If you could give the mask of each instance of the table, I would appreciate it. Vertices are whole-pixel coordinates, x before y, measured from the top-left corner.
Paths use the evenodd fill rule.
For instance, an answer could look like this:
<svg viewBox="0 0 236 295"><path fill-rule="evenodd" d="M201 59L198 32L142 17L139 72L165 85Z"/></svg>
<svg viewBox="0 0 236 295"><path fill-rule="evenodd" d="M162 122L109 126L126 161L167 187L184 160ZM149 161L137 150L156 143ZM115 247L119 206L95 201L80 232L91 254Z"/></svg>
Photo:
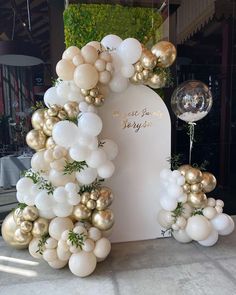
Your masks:
<svg viewBox="0 0 236 295"><path fill-rule="evenodd" d="M11 156L7 156L0 158L0 187L2 187L5 189L11 188L11 187L16 185L17 181L19 180L21 176L21 172L30 168L31 164L31 157L29 156L20 156L18 157L10 155Z"/></svg>

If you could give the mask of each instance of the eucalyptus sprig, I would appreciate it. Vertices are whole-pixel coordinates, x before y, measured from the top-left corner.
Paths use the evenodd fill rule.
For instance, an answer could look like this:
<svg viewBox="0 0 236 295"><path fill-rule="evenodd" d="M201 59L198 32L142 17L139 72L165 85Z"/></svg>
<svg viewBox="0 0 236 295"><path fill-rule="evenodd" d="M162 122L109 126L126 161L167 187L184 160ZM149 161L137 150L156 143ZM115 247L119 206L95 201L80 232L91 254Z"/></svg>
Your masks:
<svg viewBox="0 0 236 295"><path fill-rule="evenodd" d="M80 187L79 195L80 194L81 194L85 192L90 192L94 190L99 188L101 185L103 181L104 183L104 179L96 179L92 184L88 185L84 185Z"/></svg>
<svg viewBox="0 0 236 295"><path fill-rule="evenodd" d="M183 204L182 202L178 202L178 204L175 210L173 212L172 210L172 215L175 219L175 223L176 222L177 218L183 214L184 210Z"/></svg>
<svg viewBox="0 0 236 295"><path fill-rule="evenodd" d="M183 159L183 154L173 154L171 157L167 158L167 160L169 163L172 170L176 170L182 165Z"/></svg>
<svg viewBox="0 0 236 295"><path fill-rule="evenodd" d="M103 147L105 143L105 140L104 142L100 141L98 145L98 147Z"/></svg>
<svg viewBox="0 0 236 295"><path fill-rule="evenodd" d="M63 80L59 78L55 79L53 77L51 81L52 82L52 86L58 86Z"/></svg>
<svg viewBox="0 0 236 295"><path fill-rule="evenodd" d="M196 209L192 212L192 216L201 215L203 215L203 208L199 209Z"/></svg>
<svg viewBox="0 0 236 295"><path fill-rule="evenodd" d="M27 204L23 203L18 203L16 208L14 209L20 208L18 209L23 210L26 206L27 208Z"/></svg>
<svg viewBox="0 0 236 295"><path fill-rule="evenodd" d="M44 247L46 243L48 238L50 237L48 233L42 236L41 237L39 241L37 247L38 245L38 248L36 252L36 253L40 253L38 254L43 255Z"/></svg>
<svg viewBox="0 0 236 295"><path fill-rule="evenodd" d="M33 112L39 109L44 109L45 107L43 102L41 101L36 101L35 105L31 106L31 111L33 111Z"/></svg>
<svg viewBox="0 0 236 295"><path fill-rule="evenodd" d="M209 161L205 160L199 165L196 163L192 164L192 167L196 168L202 171L206 171L206 166L210 165L209 164Z"/></svg>
<svg viewBox="0 0 236 295"><path fill-rule="evenodd" d="M54 187L51 182L50 182L42 177L39 172L36 172L31 169L29 169L23 173L23 176L28 178L32 179L33 182L39 186L39 189L44 190L46 190L48 194L53 194L55 188Z"/></svg>
<svg viewBox="0 0 236 295"><path fill-rule="evenodd" d="M84 242L86 238L86 235L83 233L80 234L78 233L73 232L73 230L70 230L68 234L68 239L71 243L71 245L76 247L77 248L79 247L82 251L82 247L84 244Z"/></svg>
<svg viewBox="0 0 236 295"><path fill-rule="evenodd" d="M173 230L172 228L168 228L170 229L162 230L161 229L161 234L163 237L168 233L170 236L172 234Z"/></svg>
<svg viewBox="0 0 236 295"><path fill-rule="evenodd" d="M78 124L78 120L77 116L71 117L68 116L64 119L67 120L77 125Z"/></svg>
<svg viewBox="0 0 236 295"><path fill-rule="evenodd" d="M76 161L70 162L66 161L66 163L64 167L64 175L68 174L72 174L74 172L78 172L82 171L86 167L88 167L87 163L84 161Z"/></svg>

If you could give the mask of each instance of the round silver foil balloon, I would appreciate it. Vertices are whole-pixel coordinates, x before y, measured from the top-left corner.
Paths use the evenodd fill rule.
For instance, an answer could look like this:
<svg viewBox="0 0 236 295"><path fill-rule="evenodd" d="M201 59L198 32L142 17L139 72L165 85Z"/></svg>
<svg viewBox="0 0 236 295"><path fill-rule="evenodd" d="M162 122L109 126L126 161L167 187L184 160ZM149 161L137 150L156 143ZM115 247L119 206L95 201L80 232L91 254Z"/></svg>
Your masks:
<svg viewBox="0 0 236 295"><path fill-rule="evenodd" d="M206 85L200 81L194 80L189 80L179 85L175 90L171 98L171 106L173 111L178 118L186 122L194 122L199 120L206 116L209 112L212 106L212 94L210 90L207 85Z"/></svg>

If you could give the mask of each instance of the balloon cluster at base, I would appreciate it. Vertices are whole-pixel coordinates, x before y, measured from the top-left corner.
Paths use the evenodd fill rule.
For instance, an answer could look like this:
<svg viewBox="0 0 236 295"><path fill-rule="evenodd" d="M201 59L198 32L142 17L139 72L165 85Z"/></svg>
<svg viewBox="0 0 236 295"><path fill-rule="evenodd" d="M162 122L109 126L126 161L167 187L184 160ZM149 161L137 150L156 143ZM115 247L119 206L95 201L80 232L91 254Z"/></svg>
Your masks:
<svg viewBox="0 0 236 295"><path fill-rule="evenodd" d="M204 246L213 246L218 240L219 235L227 235L233 232L234 228L234 222L232 218L223 212L224 203L222 200L213 198L207 198L206 194L214 190L216 186L216 179L213 174L207 172L203 172L189 165L182 165L176 170L172 171L168 169L162 170L160 174L161 187L160 196L160 203L162 208L158 214L158 220L160 225L164 228L163 233L170 231L175 239L182 243L187 243L193 240Z"/></svg>

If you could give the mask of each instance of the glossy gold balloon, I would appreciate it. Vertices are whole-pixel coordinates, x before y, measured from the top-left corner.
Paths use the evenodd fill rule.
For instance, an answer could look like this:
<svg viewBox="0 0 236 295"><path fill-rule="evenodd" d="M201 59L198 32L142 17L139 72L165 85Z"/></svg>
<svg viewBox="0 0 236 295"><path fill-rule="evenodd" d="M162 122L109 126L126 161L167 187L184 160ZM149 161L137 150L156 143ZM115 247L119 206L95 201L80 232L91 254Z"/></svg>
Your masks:
<svg viewBox="0 0 236 295"><path fill-rule="evenodd" d="M33 225L32 234L34 237L42 237L40 236L44 235L48 233L48 230L49 224L47 219L41 217L39 218L35 221L34 221Z"/></svg>
<svg viewBox="0 0 236 295"><path fill-rule="evenodd" d="M101 211L94 211L94 213L92 215L92 224L96 227L101 230L105 230L105 231L109 229L113 226L114 222L114 215L112 210L108 209Z"/></svg>
<svg viewBox="0 0 236 295"><path fill-rule="evenodd" d="M90 91L91 90L83 89L83 87L80 91L83 96L88 96Z"/></svg>
<svg viewBox="0 0 236 295"><path fill-rule="evenodd" d="M153 54L152 53L150 50L146 49L144 49L141 56L140 60L141 64L144 69L152 70L157 64L157 57Z"/></svg>
<svg viewBox="0 0 236 295"><path fill-rule="evenodd" d="M151 73L149 70L145 69L142 71L143 77L143 79L146 80L150 77Z"/></svg>
<svg viewBox="0 0 236 295"><path fill-rule="evenodd" d="M32 234L28 232L29 233L22 233L20 228L17 228L14 234L14 240L20 244L24 245L24 246L29 244L32 238Z"/></svg>
<svg viewBox="0 0 236 295"><path fill-rule="evenodd" d="M64 109L70 118L73 117L77 117L77 116L79 113L79 107L77 102L69 102L64 105Z"/></svg>
<svg viewBox="0 0 236 295"><path fill-rule="evenodd" d="M50 117L48 120L47 118L44 125L45 127L46 128L42 130L49 130L50 132L50 134L46 133L48 136L51 136L52 131L55 124L59 122L61 120L57 117Z"/></svg>
<svg viewBox="0 0 236 295"><path fill-rule="evenodd" d="M49 137L46 141L46 148L48 149L53 148L57 145L56 144L52 137Z"/></svg>
<svg viewBox="0 0 236 295"><path fill-rule="evenodd" d="M51 136L52 134L52 130L49 130L46 126L46 124L44 124L43 129L44 134L47 136ZM49 119L50 119L50 118L49 117ZM47 120L48 120L48 119L47 118Z"/></svg>
<svg viewBox="0 0 236 295"><path fill-rule="evenodd" d="M90 199L87 203L86 206L87 208L92 210L96 208L96 201Z"/></svg>
<svg viewBox="0 0 236 295"><path fill-rule="evenodd" d="M94 101L94 105L97 106L102 106L104 102L104 98L103 95L100 95L96 97Z"/></svg>
<svg viewBox="0 0 236 295"><path fill-rule="evenodd" d="M189 193L191 192L191 188L189 184L185 183L182 187L183 188L183 192L188 194Z"/></svg>
<svg viewBox="0 0 236 295"><path fill-rule="evenodd" d="M207 193L213 191L215 188L217 183L216 179L214 175L208 172L203 172L202 175L202 179L201 183L203 187L203 191Z"/></svg>
<svg viewBox="0 0 236 295"><path fill-rule="evenodd" d="M199 169L195 168L191 168L187 170L185 174L185 178L187 183L192 184L190 185L198 183L202 181L202 173Z"/></svg>
<svg viewBox="0 0 236 295"><path fill-rule="evenodd" d="M84 192L81 196L81 203L85 205L86 205L90 198L90 193L88 192Z"/></svg>
<svg viewBox="0 0 236 295"><path fill-rule="evenodd" d="M156 89L163 88L165 86L166 82L166 77L162 74L158 74L154 73L150 75L150 77L147 82L147 85L151 87L152 88Z"/></svg>
<svg viewBox="0 0 236 295"><path fill-rule="evenodd" d="M58 118L61 120L65 120L67 118L67 114L64 110L60 110L58 113Z"/></svg>
<svg viewBox="0 0 236 295"><path fill-rule="evenodd" d="M138 61L134 66L136 72L142 72L144 69L140 61Z"/></svg>
<svg viewBox="0 0 236 295"><path fill-rule="evenodd" d="M96 209L100 211L105 209L109 206L110 206L114 198L112 192L109 188L105 187L102 187L100 190L100 194L98 200L96 202Z"/></svg>
<svg viewBox="0 0 236 295"><path fill-rule="evenodd" d="M157 64L159 67L166 68L171 66L174 62L176 58L177 54L177 52L175 46L171 43L167 41L161 41L156 44L151 48L151 52L157 57Z"/></svg>
<svg viewBox="0 0 236 295"><path fill-rule="evenodd" d="M140 84L140 82L137 77L139 73L137 72L129 79L132 84Z"/></svg>
<svg viewBox="0 0 236 295"><path fill-rule="evenodd" d="M47 110L47 114L51 117L56 117L57 116L59 111L61 108L60 107L56 105L54 105L50 106L51 107Z"/></svg>
<svg viewBox="0 0 236 295"><path fill-rule="evenodd" d="M28 206L24 208L22 212L22 217L23 215L24 220L29 221L34 221L39 217L39 213L37 208L33 206Z"/></svg>
<svg viewBox="0 0 236 295"><path fill-rule="evenodd" d="M92 211L85 206L86 205L80 204L76 206L75 205L73 212L73 216L74 216L76 220L85 220L90 218L92 213Z"/></svg>
<svg viewBox="0 0 236 295"><path fill-rule="evenodd" d="M19 208L16 208L13 212L13 216L14 220L18 226L19 225L24 221L23 215L22 217L23 210Z"/></svg>
<svg viewBox="0 0 236 295"><path fill-rule="evenodd" d="M94 88L90 90L89 95L95 98L99 95L99 91L98 88Z"/></svg>
<svg viewBox="0 0 236 295"><path fill-rule="evenodd" d="M32 129L26 136L26 141L29 147L37 151L43 149L44 149L46 142L46 137L42 130L38 130Z"/></svg>
<svg viewBox="0 0 236 295"><path fill-rule="evenodd" d="M20 225L20 231L24 234L31 232L31 231L33 227L33 226L32 222L28 221L23 221Z"/></svg>
<svg viewBox="0 0 236 295"><path fill-rule="evenodd" d="M95 189L93 190L92 190L90 194L90 198L93 200L97 200L99 196L100 192L99 190Z"/></svg>
<svg viewBox="0 0 236 295"><path fill-rule="evenodd" d="M17 228L17 226L13 216L13 212L12 212L6 216L2 224L1 230L3 239L6 243L14 248L19 249L23 249L28 247L28 243L24 244L17 242L14 238L15 232Z"/></svg>
<svg viewBox="0 0 236 295"><path fill-rule="evenodd" d="M43 127L44 122L45 118L44 117L45 109L40 109L36 110L33 114L31 119L31 123L34 129L39 130L37 129L42 129Z"/></svg>
<svg viewBox="0 0 236 295"><path fill-rule="evenodd" d="M183 165L181 165L178 169L179 172L184 176L185 176L187 169L188 171L191 167L192 169L192 166L187 164Z"/></svg>
<svg viewBox="0 0 236 295"><path fill-rule="evenodd" d="M192 193L192 192L188 194L188 198L187 200L190 205L195 208L201 208L206 206L207 202L207 198L205 194L203 193Z"/></svg>
<svg viewBox="0 0 236 295"><path fill-rule="evenodd" d="M191 192L196 193L197 193L201 192L203 187L201 183L195 183L197 184L193 184L189 187L191 188Z"/></svg>
<svg viewBox="0 0 236 295"><path fill-rule="evenodd" d="M84 100L85 98L85 102L87 102L89 104L93 104L95 100L95 98L89 95L87 96L85 96Z"/></svg>

